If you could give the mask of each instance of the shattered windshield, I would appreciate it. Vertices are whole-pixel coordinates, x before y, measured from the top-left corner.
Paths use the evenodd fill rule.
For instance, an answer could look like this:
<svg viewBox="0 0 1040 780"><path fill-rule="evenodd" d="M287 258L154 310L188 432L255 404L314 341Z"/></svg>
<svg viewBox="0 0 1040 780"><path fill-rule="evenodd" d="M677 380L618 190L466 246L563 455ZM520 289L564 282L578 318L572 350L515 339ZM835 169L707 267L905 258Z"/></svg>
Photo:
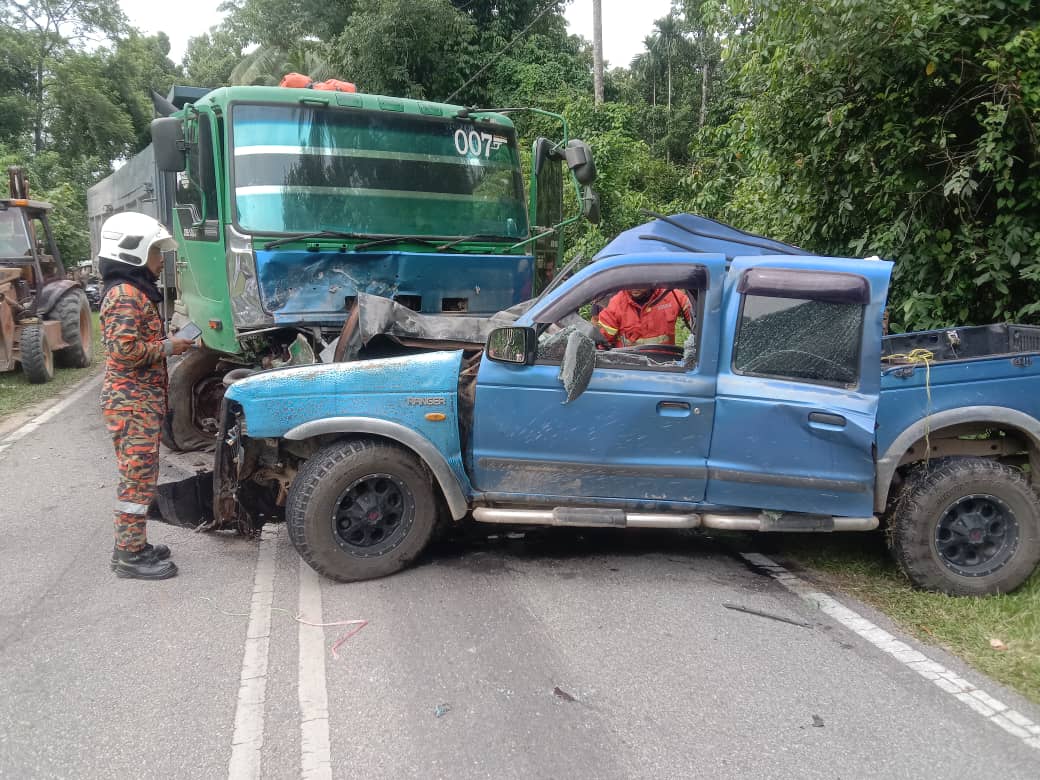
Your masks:
<svg viewBox="0 0 1040 780"><path fill-rule="evenodd" d="M519 239L527 236L528 226L515 135L510 127L400 113L285 105L238 105L232 108L234 213L237 224L246 232L285 233L337 230L376 235L447 236L478 234Z"/></svg>
<svg viewBox="0 0 1040 780"><path fill-rule="evenodd" d="M16 209L0 209L0 257L23 257L31 254L31 247L23 218L21 212Z"/></svg>

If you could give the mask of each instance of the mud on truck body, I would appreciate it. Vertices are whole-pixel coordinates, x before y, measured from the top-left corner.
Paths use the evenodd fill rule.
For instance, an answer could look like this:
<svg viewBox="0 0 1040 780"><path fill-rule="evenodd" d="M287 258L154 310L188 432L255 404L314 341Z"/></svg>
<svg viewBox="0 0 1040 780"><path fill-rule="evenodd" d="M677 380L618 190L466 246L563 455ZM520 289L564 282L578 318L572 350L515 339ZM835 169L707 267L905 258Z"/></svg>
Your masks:
<svg viewBox="0 0 1040 780"><path fill-rule="evenodd" d="M596 219L595 167L586 144L570 138L561 116L562 138L534 142L530 194L526 195L514 125L505 113L375 95L273 87L220 88L152 122L153 147L158 170L177 174L171 229L178 242L175 329L190 319L202 329L203 348L189 353L171 373L171 413L163 440L177 450L213 445L226 378L257 369L398 354L469 340L469 318L490 315L532 297L540 275L547 278L562 256L562 227L579 218ZM579 207L569 220L563 217L564 182L569 178Z"/></svg>
<svg viewBox="0 0 1040 780"><path fill-rule="evenodd" d="M916 586L958 594L1006 593L1027 580L1040 559L1040 507L1034 477L1040 460L1040 328L1005 324L882 337L882 321L892 264L880 260L821 257L690 215L663 218L618 236L591 264L545 294L517 317L507 313L486 322L486 345L382 360L272 370L237 381L226 391L214 479L214 526L250 530L283 515L296 550L318 571L336 579L355 580L391 574L420 555L437 526L466 520L522 526L643 527L759 532L870 532L884 525L896 561ZM594 327L583 315L590 303L621 290L650 286L688 294L697 317L685 344L596 349Z"/></svg>

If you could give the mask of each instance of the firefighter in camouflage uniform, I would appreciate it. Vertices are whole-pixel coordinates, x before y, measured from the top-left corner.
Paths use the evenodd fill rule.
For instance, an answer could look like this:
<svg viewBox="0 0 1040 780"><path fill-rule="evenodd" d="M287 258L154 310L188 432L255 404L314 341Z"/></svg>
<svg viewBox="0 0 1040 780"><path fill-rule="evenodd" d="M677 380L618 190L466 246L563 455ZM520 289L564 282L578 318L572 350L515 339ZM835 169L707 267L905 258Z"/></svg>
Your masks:
<svg viewBox="0 0 1040 780"><path fill-rule="evenodd" d="M167 406L167 356L183 354L194 342L178 338L166 338L158 307L163 295L156 283L163 265L163 252L177 248L175 240L158 221L143 214L128 212L111 216L102 226L99 265L104 287L100 316L106 355L106 368L100 401L105 423L114 443L120 475L115 513L115 545L110 566L118 576L141 579L165 579L178 574L167 546L147 543L146 516L157 486L160 428Z"/></svg>

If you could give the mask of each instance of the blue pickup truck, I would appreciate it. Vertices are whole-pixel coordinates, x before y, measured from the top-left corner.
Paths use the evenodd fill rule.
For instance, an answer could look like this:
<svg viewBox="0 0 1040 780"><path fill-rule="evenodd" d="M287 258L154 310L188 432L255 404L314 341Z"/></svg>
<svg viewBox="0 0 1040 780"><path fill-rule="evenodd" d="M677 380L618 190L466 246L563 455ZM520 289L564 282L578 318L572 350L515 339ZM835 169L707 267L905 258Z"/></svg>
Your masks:
<svg viewBox="0 0 1040 780"><path fill-rule="evenodd" d="M464 520L524 526L638 527L779 532L873 531L884 525L896 560L915 585L954 594L1006 593L1024 583L1040 560L1040 504L1030 477L1040 465L1040 328L1005 324L883 337L882 323L892 264L881 260L820 257L692 215L662 217L619 236L590 263L525 307L470 325L474 336L439 349L351 363L319 364L265 371L230 383L223 406L214 484L214 524L253 529L283 512L294 547L316 571L343 582L384 576L404 568L423 551L439 523ZM622 291L647 288L673 290L690 300L693 317L675 341L606 348L595 322L596 307Z"/></svg>

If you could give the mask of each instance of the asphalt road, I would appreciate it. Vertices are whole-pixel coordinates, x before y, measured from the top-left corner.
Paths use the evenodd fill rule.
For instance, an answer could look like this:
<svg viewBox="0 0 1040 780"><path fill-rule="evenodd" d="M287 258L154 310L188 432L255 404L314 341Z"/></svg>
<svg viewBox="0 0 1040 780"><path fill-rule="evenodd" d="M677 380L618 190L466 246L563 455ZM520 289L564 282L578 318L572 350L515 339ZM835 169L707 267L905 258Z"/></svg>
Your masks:
<svg viewBox="0 0 1040 780"><path fill-rule="evenodd" d="M969 777L1032 778L1040 777L1040 751L979 716L975 711L745 563L724 545L705 537L660 533L580 534L563 530L513 538L483 534L438 546L417 567L389 579L350 585L319 581L304 569L284 534L272 529L262 542L150 524L151 540L170 544L182 573L173 581L146 583L116 579L108 569L115 463L92 390L0 453L0 777L249 777L249 754L265 777L401 778ZM880 616L839 595L841 601L1038 723L1038 710L940 652L903 637ZM309 623L369 622L331 652L349 627L300 625L301 606ZM728 602L809 624L801 626L723 608ZM193 462L183 458L163 468L169 478Z"/></svg>

